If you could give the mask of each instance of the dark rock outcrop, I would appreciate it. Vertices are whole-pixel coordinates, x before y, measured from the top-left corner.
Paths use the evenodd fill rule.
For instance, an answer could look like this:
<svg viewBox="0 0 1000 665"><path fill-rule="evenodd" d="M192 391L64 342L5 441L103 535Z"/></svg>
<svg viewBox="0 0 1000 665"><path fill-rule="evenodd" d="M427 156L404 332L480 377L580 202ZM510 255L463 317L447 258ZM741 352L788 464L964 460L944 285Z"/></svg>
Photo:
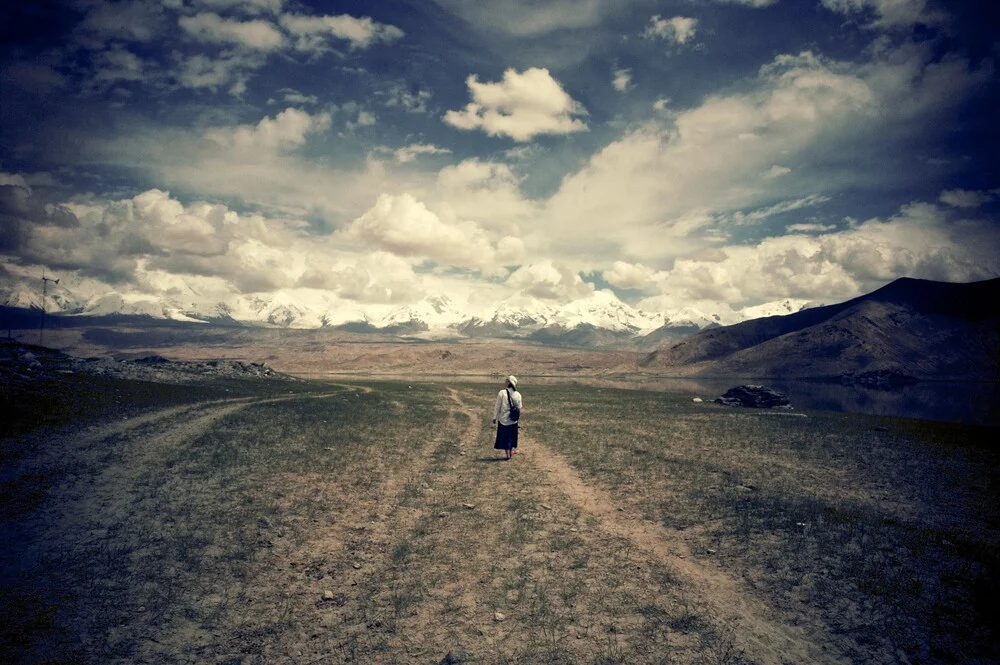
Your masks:
<svg viewBox="0 0 1000 665"><path fill-rule="evenodd" d="M720 397L716 398L713 402L727 406L738 406L752 408L772 408L777 407L790 408L789 398L785 394L760 385L742 385L730 389Z"/></svg>

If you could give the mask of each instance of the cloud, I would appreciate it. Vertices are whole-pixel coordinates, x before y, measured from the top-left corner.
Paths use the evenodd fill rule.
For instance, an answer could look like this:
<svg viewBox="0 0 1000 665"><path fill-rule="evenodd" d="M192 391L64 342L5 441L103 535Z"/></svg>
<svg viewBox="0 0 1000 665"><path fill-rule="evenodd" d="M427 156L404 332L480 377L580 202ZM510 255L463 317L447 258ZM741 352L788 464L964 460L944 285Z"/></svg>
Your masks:
<svg viewBox="0 0 1000 665"><path fill-rule="evenodd" d="M283 88L278 92L282 94L282 98L285 103L294 104L309 104L314 105L319 102L318 96L304 94L292 88ZM275 100L269 100L269 104Z"/></svg>
<svg viewBox="0 0 1000 665"><path fill-rule="evenodd" d="M200 53L186 57L177 54L173 74L181 87L192 89L206 88L215 91L224 86L229 86L229 93L236 95L244 94L251 71L262 68L266 61L262 54L253 53L233 52L213 58Z"/></svg>
<svg viewBox="0 0 1000 665"><path fill-rule="evenodd" d="M349 15L327 16L313 16L286 14L281 16L280 23L295 39L295 48L302 51L318 53L329 49L328 39L332 38L348 42L351 49L365 49L376 43L388 43L401 39L406 33L394 26L375 22L369 17L357 18Z"/></svg>
<svg viewBox="0 0 1000 665"><path fill-rule="evenodd" d="M276 15L280 12L284 5L284 0L192 0L194 5L200 7L205 7L215 10L236 10L253 15L265 13Z"/></svg>
<svg viewBox="0 0 1000 665"><path fill-rule="evenodd" d="M480 129L492 136L508 136L518 142L527 141L541 134L567 134L587 130L587 125L575 116L586 114L581 105L570 97L546 68L531 68L520 73L513 69L506 70L502 82L492 83L479 83L477 75L470 75L466 80L473 101L460 111L449 110L443 117L445 122L460 129L469 130Z"/></svg>
<svg viewBox="0 0 1000 665"><path fill-rule="evenodd" d="M661 294L639 304L646 309L666 309L694 301L719 301L733 305L766 302L786 298L799 298L829 302L850 298L875 289L894 279L905 276L943 281L964 282L1000 276L1000 259L991 250L1000 240L1000 231L986 219L961 219L947 209L924 203L904 205L897 214L886 220L873 219L841 231L834 231L828 226L809 224L795 225L810 233L775 236L750 245L732 245L719 248L720 256L678 259L670 270L656 273L656 281Z"/></svg>
<svg viewBox="0 0 1000 665"><path fill-rule="evenodd" d="M615 261L610 269L602 272L602 278L616 288L625 289L648 290L653 287L657 271L641 264L634 264L621 261Z"/></svg>
<svg viewBox="0 0 1000 665"><path fill-rule="evenodd" d="M814 194L797 199L781 201L772 205L753 210L747 213L739 211L724 219L729 223L737 225L748 224L757 224L773 216L783 214L808 207L819 206L831 200L828 196Z"/></svg>
<svg viewBox="0 0 1000 665"><path fill-rule="evenodd" d="M263 20L240 21L221 17L217 14L205 12L190 16L183 16L178 19L179 26L192 37L202 42L234 45L265 52L280 49L284 44L284 38L280 31L271 23Z"/></svg>
<svg viewBox="0 0 1000 665"><path fill-rule="evenodd" d="M427 112L427 102L432 98L432 91L421 89L411 90L401 85L397 84L391 86L381 93L385 95L385 106L391 108L399 108L407 112L416 114Z"/></svg>
<svg viewBox="0 0 1000 665"><path fill-rule="evenodd" d="M866 14L873 17L872 22L866 27L887 29L896 28L908 28L918 24L933 25L941 23L946 19L945 14L927 9L927 0L821 0L821 5L832 11L846 15Z"/></svg>
<svg viewBox="0 0 1000 665"><path fill-rule="evenodd" d="M454 221L447 223L410 194L393 195L382 194L371 209L353 221L343 232L344 237L360 240L370 247L391 252L400 256L425 258L441 265L482 270L489 273L503 272L503 266L520 262L524 252L523 242L519 238L505 237L494 243L483 229L472 221Z"/></svg>
<svg viewBox="0 0 1000 665"><path fill-rule="evenodd" d="M776 178L791 173L792 170L790 168L779 165L773 165L764 175L765 178Z"/></svg>
<svg viewBox="0 0 1000 665"><path fill-rule="evenodd" d="M91 80L99 88L113 83L142 81L147 78L146 63L136 55L120 45L116 45L110 49L96 53L93 57L94 74Z"/></svg>
<svg viewBox="0 0 1000 665"><path fill-rule="evenodd" d="M359 127L364 127L376 125L376 116L369 111L362 110L358 114L357 120L354 124Z"/></svg>
<svg viewBox="0 0 1000 665"><path fill-rule="evenodd" d="M79 226L79 221L73 213L63 206L47 204L36 196L26 180L21 174L0 172L0 251L20 251L29 246L32 237L40 227L55 227L69 229Z"/></svg>
<svg viewBox="0 0 1000 665"><path fill-rule="evenodd" d="M976 208L986 203L992 202L995 198L994 192L978 191L973 191L960 189L944 190L940 196L940 201L950 206L958 208Z"/></svg>
<svg viewBox="0 0 1000 665"><path fill-rule="evenodd" d="M498 233L519 235L521 227L539 221L539 205L522 195L520 187L521 179L508 164L473 159L467 159L455 165L445 166L438 172L435 185L426 196L436 198L437 207L449 219L475 219L482 225Z"/></svg>
<svg viewBox="0 0 1000 665"><path fill-rule="evenodd" d="M232 128L214 128L205 132L206 137L222 145L242 150L256 150L273 151L301 146L305 143L307 135L324 132L330 128L332 119L331 114L326 111L315 115L293 108L288 108L271 118L266 116L256 125L242 125Z"/></svg>
<svg viewBox="0 0 1000 665"><path fill-rule="evenodd" d="M625 93L630 87L632 79L631 69L616 69L613 73L613 79L612 84L615 90Z"/></svg>
<svg viewBox="0 0 1000 665"><path fill-rule="evenodd" d="M585 166L565 176L545 205L546 232L562 255L590 256L610 252L648 263L684 254L711 243L727 240L713 227L717 220L750 222L792 210L789 206L819 205L829 193L844 187L875 190L883 179L897 182L907 174L899 170L880 174L840 164L845 154L864 157L877 145L881 155L891 145L929 136L941 115L990 79L989 70L970 69L969 62L957 57L936 58L930 44L905 42L896 47L881 46L867 63L849 63L830 60L810 52L780 55L760 69L757 79L739 91L709 96L692 108L665 111L657 117L632 128L591 156ZM802 161L811 165L779 177L783 163ZM781 209L763 210L777 200L786 202ZM753 216L741 211L759 209Z"/></svg>
<svg viewBox="0 0 1000 665"><path fill-rule="evenodd" d="M412 144L395 150L393 154L397 162L402 163L407 163L415 160L418 156L423 155L451 154L450 150L427 144Z"/></svg>
<svg viewBox="0 0 1000 665"><path fill-rule="evenodd" d="M76 220L75 224L34 226L20 255L22 260L99 279L109 284L129 284L139 288L150 271L179 276L215 277L241 292L275 289L292 285L308 253L317 251L315 242L309 244L298 237L296 226L282 220L252 215L242 216L223 205L197 201L184 205L164 191L153 188L128 199L86 202L67 202L63 209Z"/></svg>
<svg viewBox="0 0 1000 665"><path fill-rule="evenodd" d="M776 4L780 0L712 0L719 4L736 4L754 8L761 8L770 6Z"/></svg>
<svg viewBox="0 0 1000 665"><path fill-rule="evenodd" d="M560 263L548 260L537 263L522 266L510 275L506 281L508 287L542 299L559 300L573 300L585 297L594 292L594 285L583 280L579 273Z"/></svg>
<svg viewBox="0 0 1000 665"><path fill-rule="evenodd" d="M499 31L519 37L538 36L561 30L577 29L595 26L605 17L620 8L618 0L548 0L544 2L526 3L521 0L492 0L488 4L477 0L436 0L439 4L454 12L476 28Z"/></svg>
<svg viewBox="0 0 1000 665"><path fill-rule="evenodd" d="M792 224L786 227L787 233L816 233L832 231L836 229L836 225L827 225L816 223L799 223L795 224Z"/></svg>
<svg viewBox="0 0 1000 665"><path fill-rule="evenodd" d="M409 262L390 253L378 251L357 259L347 265L338 265L330 270L317 282L314 276L313 283L301 283L300 285L333 290L342 298L364 303L390 303L411 302L424 295L419 278L414 272Z"/></svg>
<svg viewBox="0 0 1000 665"><path fill-rule="evenodd" d="M697 19L678 16L666 20L659 15L654 15L642 35L645 39L659 39L678 44L684 44L694 37L698 23Z"/></svg>
<svg viewBox="0 0 1000 665"><path fill-rule="evenodd" d="M123 0L116 2L109 0L90 0L77 3L77 8L85 11L84 17L74 31L75 40L89 48L100 49L112 40L122 40L130 42L148 43L157 39L162 35L166 20L162 5L155 0Z"/></svg>

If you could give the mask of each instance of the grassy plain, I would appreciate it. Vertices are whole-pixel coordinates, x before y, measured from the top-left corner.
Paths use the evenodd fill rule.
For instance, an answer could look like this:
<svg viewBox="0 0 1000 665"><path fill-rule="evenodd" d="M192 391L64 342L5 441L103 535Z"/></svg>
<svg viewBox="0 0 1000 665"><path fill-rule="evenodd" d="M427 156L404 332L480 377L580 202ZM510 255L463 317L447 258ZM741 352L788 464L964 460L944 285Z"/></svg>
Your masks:
<svg viewBox="0 0 1000 665"><path fill-rule="evenodd" d="M0 477L2 555L0 662L59 663L611 663L994 662L1000 657L995 626L999 537L996 430L839 414L755 412L692 403L689 395L588 387L526 385L521 451L509 464L493 451L489 412L498 386L466 384L231 382L172 387L107 380L51 387L61 399L40 403L4 425Z"/></svg>

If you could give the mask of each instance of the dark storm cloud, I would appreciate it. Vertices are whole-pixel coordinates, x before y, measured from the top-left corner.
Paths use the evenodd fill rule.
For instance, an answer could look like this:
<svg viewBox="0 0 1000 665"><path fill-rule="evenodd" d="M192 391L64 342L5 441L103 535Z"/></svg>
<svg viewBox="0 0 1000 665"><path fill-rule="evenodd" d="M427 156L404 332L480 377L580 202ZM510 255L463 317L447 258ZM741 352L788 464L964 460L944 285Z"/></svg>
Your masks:
<svg viewBox="0 0 1000 665"><path fill-rule="evenodd" d="M15 184L2 184L0 188L0 251L18 251L26 245L31 237L33 228L37 226L52 226L64 228L71 228L79 226L79 221L75 215L65 207L57 205L47 205L36 198L28 188Z"/></svg>

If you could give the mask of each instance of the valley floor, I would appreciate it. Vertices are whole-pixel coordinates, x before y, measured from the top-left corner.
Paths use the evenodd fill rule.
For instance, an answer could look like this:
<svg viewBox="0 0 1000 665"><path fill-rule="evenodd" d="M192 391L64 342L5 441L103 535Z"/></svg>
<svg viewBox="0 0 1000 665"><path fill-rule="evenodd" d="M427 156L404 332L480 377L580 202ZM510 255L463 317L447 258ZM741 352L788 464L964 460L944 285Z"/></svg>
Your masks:
<svg viewBox="0 0 1000 665"><path fill-rule="evenodd" d="M509 463L494 449L488 417L497 386L388 383L342 384L275 381L246 388L233 381L142 396L143 384L109 383L106 400L35 429L27 427L3 440L3 563L0 661L29 663L706 663L993 662L1000 654L989 617L996 608L998 544L996 453L985 429L856 416L732 411L661 393L562 386L524 388L526 407L519 454Z"/></svg>

